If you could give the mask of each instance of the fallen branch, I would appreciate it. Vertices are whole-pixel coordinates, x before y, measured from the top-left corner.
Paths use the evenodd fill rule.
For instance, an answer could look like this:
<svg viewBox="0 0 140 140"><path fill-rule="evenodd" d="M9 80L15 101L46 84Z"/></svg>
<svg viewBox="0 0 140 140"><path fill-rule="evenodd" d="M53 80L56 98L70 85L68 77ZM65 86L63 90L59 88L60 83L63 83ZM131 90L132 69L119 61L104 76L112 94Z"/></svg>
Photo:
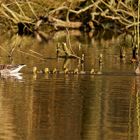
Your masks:
<svg viewBox="0 0 140 140"><path fill-rule="evenodd" d="M69 22L58 19L55 18L51 16L50 15L48 19L51 24L52 25L56 27L57 29L57 27L70 28L77 29L81 27L82 26L82 22L71 22L73 21Z"/></svg>

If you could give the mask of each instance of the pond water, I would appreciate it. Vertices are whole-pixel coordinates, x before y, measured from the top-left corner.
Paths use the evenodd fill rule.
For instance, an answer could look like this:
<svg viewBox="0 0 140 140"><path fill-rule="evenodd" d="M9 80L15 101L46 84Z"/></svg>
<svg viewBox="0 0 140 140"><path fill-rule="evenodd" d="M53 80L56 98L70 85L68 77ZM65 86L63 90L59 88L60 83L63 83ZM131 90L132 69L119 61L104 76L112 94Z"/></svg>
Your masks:
<svg viewBox="0 0 140 140"><path fill-rule="evenodd" d="M125 60L120 60L119 42L118 38L113 37L107 40L103 39L90 38L85 35L79 35L79 32L75 32L70 36L72 48L76 55L81 56L84 52L85 56L85 62L79 66L79 62L75 59L65 60L61 58L56 59L56 49L57 43L67 42L67 38L66 34L62 32L60 38L60 34L56 34L55 37L47 42L38 42L37 40L30 37L22 37L14 36L6 40L5 35L0 41L1 45L0 53L1 59L1 63L11 63L15 64L20 63L25 63L27 66L23 68L21 77L1 77L0 82L0 140L138 140L140 137L140 99L139 95L140 81L140 77L135 75L134 71L136 66L130 63L131 55L131 48L125 48L126 54ZM91 75L89 74L51 74L47 75L39 73L40 74L32 74L32 67L37 66L40 70L46 67L52 70L56 68L62 71L64 66L68 67L71 71L78 67L85 71L90 71L93 67L96 73L102 72L102 74ZM102 66L99 66L99 54L103 54L103 62ZM11 52L9 50L15 47L13 45L17 46L10 59L8 56Z"/></svg>

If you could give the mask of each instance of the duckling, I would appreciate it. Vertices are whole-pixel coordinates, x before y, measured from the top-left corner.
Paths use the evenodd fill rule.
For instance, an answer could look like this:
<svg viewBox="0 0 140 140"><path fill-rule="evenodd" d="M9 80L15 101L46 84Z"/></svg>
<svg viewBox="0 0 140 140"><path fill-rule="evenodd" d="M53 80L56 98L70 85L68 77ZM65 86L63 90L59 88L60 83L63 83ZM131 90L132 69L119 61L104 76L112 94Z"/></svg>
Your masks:
<svg viewBox="0 0 140 140"><path fill-rule="evenodd" d="M87 73L83 68L80 72L79 70L79 74L87 74Z"/></svg>
<svg viewBox="0 0 140 140"><path fill-rule="evenodd" d="M86 55L82 54L81 61L82 64L85 60L85 56Z"/></svg>
<svg viewBox="0 0 140 140"><path fill-rule="evenodd" d="M103 73L100 71L98 71L97 74L100 75Z"/></svg>
<svg viewBox="0 0 140 140"><path fill-rule="evenodd" d="M103 54L100 54L99 57L99 64L102 64L103 60Z"/></svg>
<svg viewBox="0 0 140 140"><path fill-rule="evenodd" d="M75 70L74 68L74 74L79 74L79 71L77 67Z"/></svg>
<svg viewBox="0 0 140 140"><path fill-rule="evenodd" d="M34 66L32 72L34 73L32 74L37 74L38 72L37 73L37 68L38 67Z"/></svg>
<svg viewBox="0 0 140 140"><path fill-rule="evenodd" d="M33 74L33 80L36 80L37 78L37 74L35 74L37 73Z"/></svg>
<svg viewBox="0 0 140 140"><path fill-rule="evenodd" d="M135 72L137 75L140 74L140 65L139 63L135 71Z"/></svg>
<svg viewBox="0 0 140 140"><path fill-rule="evenodd" d="M90 72L90 74L95 74L95 70L92 68Z"/></svg>
<svg viewBox="0 0 140 140"><path fill-rule="evenodd" d="M68 74L69 72L68 68L65 68L64 70L64 74Z"/></svg>
<svg viewBox="0 0 140 140"><path fill-rule="evenodd" d="M140 74L140 70L138 66L135 71L136 74Z"/></svg>
<svg viewBox="0 0 140 140"><path fill-rule="evenodd" d="M54 68L52 72L54 74L56 74L58 72L56 68Z"/></svg>
<svg viewBox="0 0 140 140"><path fill-rule="evenodd" d="M60 50L60 43L57 44L56 52L57 58L59 56Z"/></svg>
<svg viewBox="0 0 140 140"><path fill-rule="evenodd" d="M49 74L50 73L49 68L45 68L44 71L45 74Z"/></svg>

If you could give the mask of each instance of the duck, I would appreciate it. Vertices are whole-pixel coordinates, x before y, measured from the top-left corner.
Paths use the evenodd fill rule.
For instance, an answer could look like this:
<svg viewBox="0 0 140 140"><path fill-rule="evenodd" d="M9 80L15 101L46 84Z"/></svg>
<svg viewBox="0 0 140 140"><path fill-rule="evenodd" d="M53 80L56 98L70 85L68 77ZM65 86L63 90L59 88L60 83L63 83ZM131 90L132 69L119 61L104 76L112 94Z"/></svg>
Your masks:
<svg viewBox="0 0 140 140"><path fill-rule="evenodd" d="M19 72L22 68L26 66L25 64L17 64L13 65L9 64L0 64L0 74L3 75L7 75L19 73Z"/></svg>

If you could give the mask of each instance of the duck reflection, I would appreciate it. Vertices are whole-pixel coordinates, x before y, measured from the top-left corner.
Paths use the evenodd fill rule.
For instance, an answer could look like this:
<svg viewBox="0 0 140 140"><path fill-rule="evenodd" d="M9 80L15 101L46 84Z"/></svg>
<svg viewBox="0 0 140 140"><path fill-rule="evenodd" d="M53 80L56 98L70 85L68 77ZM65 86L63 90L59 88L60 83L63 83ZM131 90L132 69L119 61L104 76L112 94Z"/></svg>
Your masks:
<svg viewBox="0 0 140 140"><path fill-rule="evenodd" d="M13 80L22 80L23 79L22 74L23 73L15 73L11 74L1 74L0 76L0 80L5 79L10 80L8 79Z"/></svg>

